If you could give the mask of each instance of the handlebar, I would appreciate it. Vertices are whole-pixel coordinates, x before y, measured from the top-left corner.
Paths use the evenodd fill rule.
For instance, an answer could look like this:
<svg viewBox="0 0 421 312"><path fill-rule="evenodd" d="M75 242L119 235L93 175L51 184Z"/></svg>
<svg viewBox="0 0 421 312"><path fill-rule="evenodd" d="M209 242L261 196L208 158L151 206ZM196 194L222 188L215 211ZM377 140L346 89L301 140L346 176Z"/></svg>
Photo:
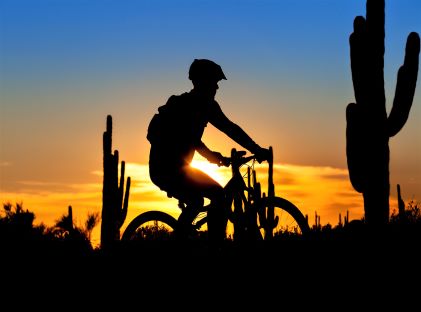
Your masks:
<svg viewBox="0 0 421 312"><path fill-rule="evenodd" d="M219 156L223 158L219 160L218 166L224 166L229 167L229 166L234 164L238 166L240 166L252 160L256 160L260 163L262 161L267 161L271 163L273 159L272 149L273 148L269 147L267 155L260 155L260 160L259 160L257 155L253 154L249 156L245 156L248 152L243 150L239 150L237 151L234 147L231 152L231 157L225 157L221 155ZM265 156L262 160L261 156Z"/></svg>
<svg viewBox="0 0 421 312"><path fill-rule="evenodd" d="M250 156L244 156L248 153L246 151L242 150L237 151L236 149L232 149L231 153L231 157L225 157L226 161L223 165L224 165L228 166L233 164L233 162L240 166L252 160L258 160L256 154L248 155ZM269 156L264 159L266 161L271 161L272 157L272 151L270 147L268 150L269 154L266 156Z"/></svg>
<svg viewBox="0 0 421 312"><path fill-rule="evenodd" d="M241 165L246 163L254 159L256 159L256 157L254 154L246 157L239 157L239 164ZM231 161L232 163L232 160Z"/></svg>

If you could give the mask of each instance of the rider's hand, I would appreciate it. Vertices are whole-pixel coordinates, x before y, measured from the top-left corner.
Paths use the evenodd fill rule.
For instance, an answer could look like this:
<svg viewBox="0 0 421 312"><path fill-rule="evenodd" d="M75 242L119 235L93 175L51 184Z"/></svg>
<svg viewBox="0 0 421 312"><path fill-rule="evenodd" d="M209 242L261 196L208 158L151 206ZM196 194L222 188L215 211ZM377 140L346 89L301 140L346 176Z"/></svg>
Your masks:
<svg viewBox="0 0 421 312"><path fill-rule="evenodd" d="M219 166L224 166L228 167L230 164L230 159L226 157L224 157L221 153L217 152L213 152L214 161L213 162L217 164Z"/></svg>
<svg viewBox="0 0 421 312"><path fill-rule="evenodd" d="M220 160L219 166L223 166L228 167L230 166L231 162L230 158L222 156L221 161Z"/></svg>
<svg viewBox="0 0 421 312"><path fill-rule="evenodd" d="M268 161L270 159L271 155L270 150L265 148L259 148L257 152L255 152L256 159L260 164L263 161Z"/></svg>

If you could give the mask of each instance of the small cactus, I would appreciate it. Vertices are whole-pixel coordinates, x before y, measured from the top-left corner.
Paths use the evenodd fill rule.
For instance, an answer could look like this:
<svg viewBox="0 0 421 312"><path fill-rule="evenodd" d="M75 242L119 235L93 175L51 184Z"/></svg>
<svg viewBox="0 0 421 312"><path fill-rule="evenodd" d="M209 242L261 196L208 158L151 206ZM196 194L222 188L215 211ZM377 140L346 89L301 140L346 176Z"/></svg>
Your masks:
<svg viewBox="0 0 421 312"><path fill-rule="evenodd" d="M405 222L405 217L406 219L405 212L405 203L401 196L401 189L399 184L397 184L397 188L398 202L398 213L399 219L401 222Z"/></svg>
<svg viewBox="0 0 421 312"><path fill-rule="evenodd" d="M124 193L124 189L125 162L122 160L120 175L120 185L118 179L118 174L119 154L116 149L112 154L112 116L107 115L106 130L103 135L103 182L102 211L101 234L101 248L106 249L113 246L115 242L120 240L120 229L125 220L127 214L130 185L131 181L130 177L127 178L126 189Z"/></svg>

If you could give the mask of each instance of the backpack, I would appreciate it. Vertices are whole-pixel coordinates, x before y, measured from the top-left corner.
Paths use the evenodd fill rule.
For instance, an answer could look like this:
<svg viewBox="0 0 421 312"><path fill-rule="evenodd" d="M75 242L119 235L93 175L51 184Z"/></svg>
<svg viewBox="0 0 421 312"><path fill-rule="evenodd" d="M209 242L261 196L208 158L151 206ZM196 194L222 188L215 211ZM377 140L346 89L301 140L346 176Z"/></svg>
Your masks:
<svg viewBox="0 0 421 312"><path fill-rule="evenodd" d="M158 113L155 114L151 120L148 127L147 138L151 144L155 142L162 144L174 146L180 142L190 145L200 139L207 121L202 117L197 117L194 109L195 105L194 99L187 92L180 95L172 95L165 104L158 108Z"/></svg>
<svg viewBox="0 0 421 312"><path fill-rule="evenodd" d="M154 114L149 124L147 132L147 138L150 143L156 142L158 140L162 141L166 141L171 140L174 129L177 125L175 124L179 118L177 116L179 113L175 104L176 100L176 96L171 96L167 102L167 103L163 105L158 108L158 113Z"/></svg>
<svg viewBox="0 0 421 312"><path fill-rule="evenodd" d="M152 117L152 118L149 124L147 132L147 139L151 144L159 138L160 129L162 128L161 123L162 125L162 116L157 113Z"/></svg>

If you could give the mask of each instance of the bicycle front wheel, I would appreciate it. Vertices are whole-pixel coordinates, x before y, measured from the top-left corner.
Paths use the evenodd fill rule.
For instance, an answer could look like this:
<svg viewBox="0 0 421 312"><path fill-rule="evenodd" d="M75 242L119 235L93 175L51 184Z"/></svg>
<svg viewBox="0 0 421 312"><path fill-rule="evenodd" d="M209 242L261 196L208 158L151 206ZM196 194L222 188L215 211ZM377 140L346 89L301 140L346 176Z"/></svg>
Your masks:
<svg viewBox="0 0 421 312"><path fill-rule="evenodd" d="M139 215L132 220L127 227L123 233L121 240L123 241L140 240L167 240L173 238L174 234L177 224L177 220L169 214L159 211L148 211Z"/></svg>
<svg viewBox="0 0 421 312"><path fill-rule="evenodd" d="M273 236L273 237L294 236L302 236L310 233L310 228L308 224L308 221L299 209L299 208L289 201L280 197L266 197L261 199L261 203L263 208L263 216L259 216L261 230L264 237ZM271 230L271 234L267 232Z"/></svg>

